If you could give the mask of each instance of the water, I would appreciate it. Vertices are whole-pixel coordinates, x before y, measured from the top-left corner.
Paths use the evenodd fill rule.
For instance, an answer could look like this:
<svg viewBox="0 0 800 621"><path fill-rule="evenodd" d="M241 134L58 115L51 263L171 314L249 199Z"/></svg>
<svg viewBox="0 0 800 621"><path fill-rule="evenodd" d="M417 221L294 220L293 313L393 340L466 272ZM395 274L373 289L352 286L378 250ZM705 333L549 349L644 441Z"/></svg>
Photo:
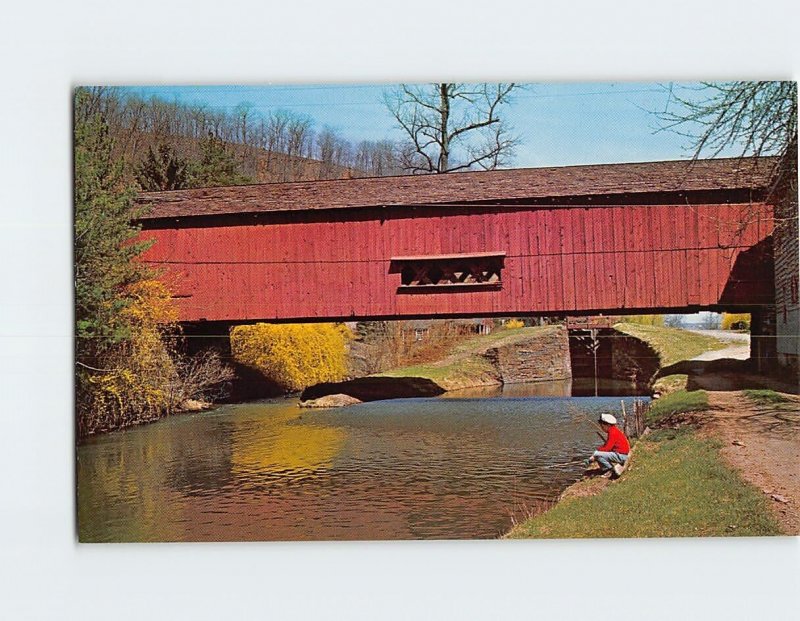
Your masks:
<svg viewBox="0 0 800 621"><path fill-rule="evenodd" d="M602 412L620 413L620 398L575 398L527 396L543 389L537 388L509 387L495 396L462 394L445 398L381 401L332 410L299 410L296 401L283 399L222 407L211 412L173 417L156 423L92 438L78 448L78 521L81 541L185 541L498 538L539 502L554 499L567 485L581 477L582 461L599 442L591 423Z"/></svg>

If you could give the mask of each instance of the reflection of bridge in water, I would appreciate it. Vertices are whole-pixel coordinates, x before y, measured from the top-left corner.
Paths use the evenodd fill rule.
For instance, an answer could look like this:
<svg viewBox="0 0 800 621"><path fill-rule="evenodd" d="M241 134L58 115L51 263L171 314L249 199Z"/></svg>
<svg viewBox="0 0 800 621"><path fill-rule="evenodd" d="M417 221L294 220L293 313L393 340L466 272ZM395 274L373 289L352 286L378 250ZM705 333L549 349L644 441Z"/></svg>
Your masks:
<svg viewBox="0 0 800 621"><path fill-rule="evenodd" d="M773 207L765 201L773 161L763 158L624 164L273 184L149 193L139 197L152 208L141 221L144 237L156 239L145 260L162 268L175 287L182 320L200 331L221 332L231 324L258 321L312 321L532 315L621 315L635 313L685 313L705 310L752 312L754 335L766 329L760 312L775 303L772 249Z"/></svg>

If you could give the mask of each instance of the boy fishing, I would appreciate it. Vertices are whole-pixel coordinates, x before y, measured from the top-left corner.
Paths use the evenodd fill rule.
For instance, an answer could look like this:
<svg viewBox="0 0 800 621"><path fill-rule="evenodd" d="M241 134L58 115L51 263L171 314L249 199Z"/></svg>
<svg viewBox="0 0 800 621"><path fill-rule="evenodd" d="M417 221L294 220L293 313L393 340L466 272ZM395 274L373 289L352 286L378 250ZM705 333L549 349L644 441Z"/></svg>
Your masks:
<svg viewBox="0 0 800 621"><path fill-rule="evenodd" d="M612 414L602 414L598 422L606 435L606 440L604 444L597 448L589 459L590 463L596 461L599 465L603 476L620 476L627 461L630 448L628 440L620 429L616 426L617 420Z"/></svg>

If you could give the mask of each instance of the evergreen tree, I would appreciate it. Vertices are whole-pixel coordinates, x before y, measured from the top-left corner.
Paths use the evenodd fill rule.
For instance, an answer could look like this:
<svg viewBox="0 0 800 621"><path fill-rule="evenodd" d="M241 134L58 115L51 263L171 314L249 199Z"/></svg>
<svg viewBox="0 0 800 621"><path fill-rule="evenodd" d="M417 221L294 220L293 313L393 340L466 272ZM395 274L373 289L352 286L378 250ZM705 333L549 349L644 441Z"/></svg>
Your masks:
<svg viewBox="0 0 800 621"><path fill-rule="evenodd" d="M82 99L86 95L82 89L76 92L74 183L75 231L74 249L76 328L76 356L80 364L96 365L104 350L127 337L130 331L120 313L131 301L126 287L146 277L146 269L134 260L149 244L135 241L139 230L131 221L138 214L133 200L134 191L124 183L123 164L112 157L113 143L109 136L106 123L99 114L86 115Z"/></svg>
<svg viewBox="0 0 800 621"><path fill-rule="evenodd" d="M152 147L148 147L148 152L144 159L135 169L135 178L143 190L150 191L179 190L188 187L188 173L186 160L180 158L172 147L165 143L160 143L155 151Z"/></svg>
<svg viewBox="0 0 800 621"><path fill-rule="evenodd" d="M220 186L244 184L252 182L250 178L240 173L237 161L229 151L224 141L209 133L209 135L200 142L201 154L200 160L192 165L190 176L190 187L199 187Z"/></svg>

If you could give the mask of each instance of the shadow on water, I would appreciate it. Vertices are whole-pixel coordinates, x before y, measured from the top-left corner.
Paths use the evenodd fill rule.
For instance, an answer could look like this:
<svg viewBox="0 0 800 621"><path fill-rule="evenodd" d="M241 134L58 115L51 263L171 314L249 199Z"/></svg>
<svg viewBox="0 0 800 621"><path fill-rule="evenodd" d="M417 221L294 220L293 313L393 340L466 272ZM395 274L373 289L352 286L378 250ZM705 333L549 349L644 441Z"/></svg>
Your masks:
<svg viewBox="0 0 800 621"><path fill-rule="evenodd" d="M314 399L333 394L345 394L365 402L379 400L418 397L434 397L442 394L446 391L433 381L429 379L417 377L391 377L369 376L341 382L329 382L317 384L308 388L301 393L300 399L304 401Z"/></svg>

